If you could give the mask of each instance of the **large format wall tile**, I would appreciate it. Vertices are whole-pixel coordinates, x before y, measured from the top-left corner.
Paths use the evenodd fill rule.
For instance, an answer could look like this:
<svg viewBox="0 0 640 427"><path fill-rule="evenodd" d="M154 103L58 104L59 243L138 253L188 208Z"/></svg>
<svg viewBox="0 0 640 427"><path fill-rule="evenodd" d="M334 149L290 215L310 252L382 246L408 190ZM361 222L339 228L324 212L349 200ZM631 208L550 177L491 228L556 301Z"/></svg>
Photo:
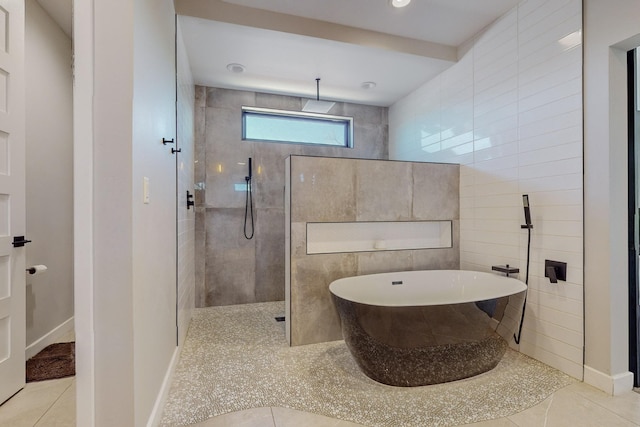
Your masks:
<svg viewBox="0 0 640 427"><path fill-rule="evenodd" d="M231 109L233 110L244 105L251 106L255 105L256 99L256 92L232 90L218 88L206 87L206 106L210 107Z"/></svg>
<svg viewBox="0 0 640 427"><path fill-rule="evenodd" d="M400 271L408 271L413 270L413 256L412 251L403 250L401 251L388 251L364 252L356 254L358 266L357 275L361 275L382 273Z"/></svg>
<svg viewBox="0 0 640 427"><path fill-rule="evenodd" d="M355 151L353 157L356 158L377 158L388 159L388 146L384 142L388 140L388 128L377 125L370 124L366 124L358 127L354 130L353 141L354 148L359 149L359 151ZM374 155L370 157L367 153L372 152L373 151Z"/></svg>
<svg viewBox="0 0 640 427"><path fill-rule="evenodd" d="M306 229L307 225L306 222L291 222L290 226L291 228L291 238L290 242L291 246L291 257L301 257L307 255L307 247L306 249L307 241Z"/></svg>
<svg viewBox="0 0 640 427"><path fill-rule="evenodd" d="M420 270L449 269L455 270L460 268L459 248L455 245L453 248L443 249L432 249L416 251L412 251L412 262L413 260L412 270Z"/></svg>
<svg viewBox="0 0 640 427"><path fill-rule="evenodd" d="M290 160L291 176L290 190L291 216L291 226L290 253L290 309L291 345L302 345L340 338L339 319L330 298L329 284L335 279L350 276L398 271L433 269L458 269L460 265L459 246L459 165L292 156ZM378 222L387 223L413 220L452 220L452 248L320 254L307 255L307 222Z"/></svg>
<svg viewBox="0 0 640 427"><path fill-rule="evenodd" d="M295 162L292 163L291 177L292 194L296 194L294 199L292 195L291 218L292 222L344 222L356 220L355 176L355 169L356 161L351 159L318 158L310 157L295 157Z"/></svg>
<svg viewBox="0 0 640 427"><path fill-rule="evenodd" d="M245 178L248 174L246 163L249 157L253 157L253 145L240 141L241 130L239 118L235 114L233 110L220 108L207 108L206 115L206 195L205 199L207 207L228 208L234 208L245 207L245 194L241 191L236 191L235 187L236 183L242 187L245 183Z"/></svg>
<svg viewBox="0 0 640 427"><path fill-rule="evenodd" d="M357 263L355 254L332 254L328 255L312 255L293 260L291 274L292 285L291 294L291 339L293 345L307 344L330 341L341 339L340 321L330 296L329 287L331 282L340 278L355 276L357 272Z"/></svg>
<svg viewBox="0 0 640 427"><path fill-rule="evenodd" d="M206 212L205 208L199 207L195 207L195 237L194 235L195 244L195 307L200 308L205 306L205 297L206 293L205 280L206 273L205 269L206 249L206 233L205 228L206 216ZM197 255L201 253L201 257Z"/></svg>
<svg viewBox="0 0 640 427"><path fill-rule="evenodd" d="M263 93L255 93L255 106L258 107L294 111L301 111L304 104L301 98L295 97Z"/></svg>
<svg viewBox="0 0 640 427"><path fill-rule="evenodd" d="M293 144L252 143L248 142L243 142L247 144L253 144L254 150L253 158L254 166L254 203L257 208L276 208L283 209L283 203L285 180L284 167L286 158L293 154L298 154L302 153L302 146Z"/></svg>
<svg viewBox="0 0 640 427"><path fill-rule="evenodd" d="M255 264L255 301L273 301L284 300L285 247L284 210L280 208L270 209L269 208L256 209L255 236L256 257Z"/></svg>
<svg viewBox="0 0 640 427"><path fill-rule="evenodd" d="M405 221L411 219L413 200L413 187L412 164L408 162L397 162L360 160L355 162L356 170L356 193L357 221Z"/></svg>
<svg viewBox="0 0 640 427"><path fill-rule="evenodd" d="M207 306L282 299L284 294L284 259L276 259L285 239L283 220L279 225L276 212L284 210L284 194L285 158L292 155L356 158L387 158L387 108L337 102L330 114L354 116L355 148L348 148L253 141L242 141L241 136L241 106L250 106L300 111L304 102L302 98L235 90L197 86L195 98L195 156L196 206L200 208L238 209L238 217L243 215L246 199L245 186L247 173L247 159L251 156L253 165L253 198L256 221L256 235L250 243L254 249L236 247L225 249L227 244L235 242L236 235L231 237L222 229L220 237L212 231L213 221L204 219L205 215L197 216L196 220L206 232L208 251L196 251L196 265L202 265L202 275L197 278L199 284L196 299ZM330 198L314 201L324 209L345 211L344 217L354 217L356 211ZM241 217L228 226L242 235L236 223ZM214 247L218 248L215 257L210 254ZM244 270L238 273L239 266ZM232 283L219 283L226 280Z"/></svg>
<svg viewBox="0 0 640 427"><path fill-rule="evenodd" d="M430 164L430 167L425 167L421 164L413 164L413 205L412 218L416 220L427 219L446 219L459 218L459 167L448 164Z"/></svg>
<svg viewBox="0 0 640 427"><path fill-rule="evenodd" d="M205 222L206 226L206 305L224 305L248 303L256 302L255 297L255 241L246 239L243 233L244 209L213 208L207 209Z"/></svg>

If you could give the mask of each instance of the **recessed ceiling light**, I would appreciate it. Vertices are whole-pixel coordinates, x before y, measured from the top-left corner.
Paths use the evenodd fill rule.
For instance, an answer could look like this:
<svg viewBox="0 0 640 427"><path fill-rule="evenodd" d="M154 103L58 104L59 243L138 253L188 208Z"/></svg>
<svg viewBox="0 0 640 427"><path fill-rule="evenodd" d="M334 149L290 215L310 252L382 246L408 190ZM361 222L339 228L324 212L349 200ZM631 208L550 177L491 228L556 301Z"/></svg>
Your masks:
<svg viewBox="0 0 640 427"><path fill-rule="evenodd" d="M391 5L394 7L399 8L407 6L410 2L412 0L390 0Z"/></svg>
<svg viewBox="0 0 640 427"><path fill-rule="evenodd" d="M368 81L361 83L361 88L367 90L375 88L377 85L375 82L371 81Z"/></svg>
<svg viewBox="0 0 640 427"><path fill-rule="evenodd" d="M239 74L244 72L245 70L245 66L241 64L237 63L231 63L226 66L227 70L233 73Z"/></svg>

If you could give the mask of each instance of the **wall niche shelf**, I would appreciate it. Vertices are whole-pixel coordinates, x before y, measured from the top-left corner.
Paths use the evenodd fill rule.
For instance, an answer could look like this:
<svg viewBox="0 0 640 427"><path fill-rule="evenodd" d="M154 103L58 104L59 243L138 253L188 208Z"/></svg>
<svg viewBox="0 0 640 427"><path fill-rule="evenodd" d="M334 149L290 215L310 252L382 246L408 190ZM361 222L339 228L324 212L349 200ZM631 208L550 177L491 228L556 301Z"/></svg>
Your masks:
<svg viewBox="0 0 640 427"><path fill-rule="evenodd" d="M354 222L330 222L314 223L310 222L306 224L307 243L306 250L307 254L321 254L355 252L362 252L451 248L452 244L452 221L448 220L440 221Z"/></svg>

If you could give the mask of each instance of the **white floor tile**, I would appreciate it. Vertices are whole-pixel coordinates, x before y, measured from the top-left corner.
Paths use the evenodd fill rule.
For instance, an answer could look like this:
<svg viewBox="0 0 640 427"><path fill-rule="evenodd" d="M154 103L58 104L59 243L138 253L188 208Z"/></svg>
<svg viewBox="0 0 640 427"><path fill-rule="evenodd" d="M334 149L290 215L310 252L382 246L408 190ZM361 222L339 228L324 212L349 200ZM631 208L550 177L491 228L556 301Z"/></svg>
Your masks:
<svg viewBox="0 0 640 427"><path fill-rule="evenodd" d="M631 427L637 425L608 410L585 397L570 386L558 391L541 403L531 408L507 418L520 427L563 427L570 426L593 427Z"/></svg>
<svg viewBox="0 0 640 427"><path fill-rule="evenodd" d="M36 427L74 427L76 424L75 410L76 406L76 383L74 379L70 386L69 386L53 405L34 426Z"/></svg>
<svg viewBox="0 0 640 427"><path fill-rule="evenodd" d="M0 407L0 426L25 427L33 427L54 404L60 397L72 384L74 378L64 378L56 380L28 383L24 389Z"/></svg>
<svg viewBox="0 0 640 427"><path fill-rule="evenodd" d="M310 427L358 427L362 425L335 419L320 415L309 413L287 408L273 407L272 410L276 427L297 427L301 426Z"/></svg>
<svg viewBox="0 0 640 427"><path fill-rule="evenodd" d="M621 417L640 426L640 394L635 392L631 391L619 396L611 396L585 383L577 383L566 388L575 392Z"/></svg>
<svg viewBox="0 0 640 427"><path fill-rule="evenodd" d="M193 427L225 427L229 426L240 427L273 427L275 426L271 408L257 408L247 410L229 413L212 418L209 420L193 425Z"/></svg>

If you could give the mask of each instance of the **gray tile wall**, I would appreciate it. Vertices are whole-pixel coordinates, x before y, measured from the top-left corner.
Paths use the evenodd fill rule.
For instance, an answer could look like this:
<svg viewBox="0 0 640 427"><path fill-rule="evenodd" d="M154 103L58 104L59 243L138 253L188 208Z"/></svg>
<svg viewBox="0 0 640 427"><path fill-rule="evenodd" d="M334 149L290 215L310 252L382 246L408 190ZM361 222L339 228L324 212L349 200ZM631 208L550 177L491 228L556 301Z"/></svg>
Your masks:
<svg viewBox="0 0 640 427"><path fill-rule="evenodd" d="M372 159L388 159L388 129L387 108L341 103L336 103L330 114L354 117L354 149L241 141L241 109L243 105L300 111L304 103L303 98L198 86L196 92L195 124L196 238L196 307L284 300L284 170L285 158L292 154L299 155ZM253 183L255 234L253 240L245 240L243 233L245 206L245 192L234 191L234 184L244 184L248 167L238 164L246 161L250 156L253 160ZM335 202L336 209L346 209Z"/></svg>
<svg viewBox="0 0 640 427"><path fill-rule="evenodd" d="M291 167L290 200L291 206L290 311L290 345L300 345L341 339L340 321L332 303L328 286L334 280L344 277L395 271L439 269L459 269L459 165L351 159L293 156L290 161ZM311 222L393 221L414 221L419 220L451 220L453 227L453 243L452 248L306 255L306 223Z"/></svg>

